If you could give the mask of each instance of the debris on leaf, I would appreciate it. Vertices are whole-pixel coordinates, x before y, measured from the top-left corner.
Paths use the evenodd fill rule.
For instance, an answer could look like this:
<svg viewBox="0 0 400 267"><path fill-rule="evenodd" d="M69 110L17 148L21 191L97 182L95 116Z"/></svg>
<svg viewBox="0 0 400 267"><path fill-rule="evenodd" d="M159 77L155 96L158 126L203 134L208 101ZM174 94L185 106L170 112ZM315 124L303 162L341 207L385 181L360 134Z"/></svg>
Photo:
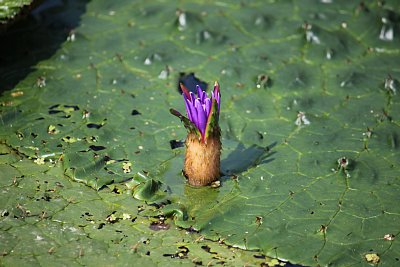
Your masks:
<svg viewBox="0 0 400 267"><path fill-rule="evenodd" d="M131 219L131 215L127 213L123 213L122 215L122 219L124 220L128 220Z"/></svg>
<svg viewBox="0 0 400 267"><path fill-rule="evenodd" d="M40 241L44 240L44 238L38 235L37 234L35 239L36 241Z"/></svg>
<svg viewBox="0 0 400 267"><path fill-rule="evenodd" d="M384 240L391 241L393 241L395 239L395 235L391 234L385 234L384 236Z"/></svg>
<svg viewBox="0 0 400 267"><path fill-rule="evenodd" d="M349 160L345 157L340 157L342 158L339 158L337 162L338 162L338 169L345 169L347 168L349 164Z"/></svg>
<svg viewBox="0 0 400 267"><path fill-rule="evenodd" d="M169 77L171 70L172 72L172 67L171 67L167 65L160 73L158 77L160 79L166 79Z"/></svg>
<svg viewBox="0 0 400 267"><path fill-rule="evenodd" d="M117 222L121 219L118 217L117 218L117 214L116 216L114 211L113 213L106 217L106 221L109 223L113 223L112 224Z"/></svg>
<svg viewBox="0 0 400 267"><path fill-rule="evenodd" d="M40 88L42 88L46 86L46 78L42 76L41 76L37 78L36 85Z"/></svg>
<svg viewBox="0 0 400 267"><path fill-rule="evenodd" d="M319 228L319 232L323 233L324 235L327 231L328 227L327 225L321 225L320 230Z"/></svg>
<svg viewBox="0 0 400 267"><path fill-rule="evenodd" d="M305 22L302 27L303 27L303 30L305 30L305 37L307 42L311 43L320 44L321 42L318 36L312 30L312 25L306 22Z"/></svg>
<svg viewBox="0 0 400 267"><path fill-rule="evenodd" d="M212 188L217 188L221 186L221 184L219 180L212 182L211 185Z"/></svg>
<svg viewBox="0 0 400 267"><path fill-rule="evenodd" d="M378 264L380 260L380 256L379 258L378 254L374 253L368 253L370 254L366 254L365 257L365 258L368 263L377 264Z"/></svg>
<svg viewBox="0 0 400 267"><path fill-rule="evenodd" d="M45 159L42 157L40 157L36 159L35 158L34 163L35 163L39 165L44 165L45 163Z"/></svg>
<svg viewBox="0 0 400 267"><path fill-rule="evenodd" d="M390 93L394 95L396 95L397 87L396 85L397 83L398 82L389 75L385 80L384 84L384 88Z"/></svg>
<svg viewBox="0 0 400 267"><path fill-rule="evenodd" d="M131 172L131 168L132 164L131 162L124 162L123 161L122 166L124 173L129 173Z"/></svg>
<svg viewBox="0 0 400 267"><path fill-rule="evenodd" d="M327 49L326 52L326 59L331 60L333 56L333 50L331 49Z"/></svg>
<svg viewBox="0 0 400 267"><path fill-rule="evenodd" d="M107 165L112 164L117 162L117 161L113 159L110 159L106 161L105 164Z"/></svg>
<svg viewBox="0 0 400 267"><path fill-rule="evenodd" d="M12 92L11 95L12 97L16 97L24 95L24 92L22 91L14 91L16 92Z"/></svg>
<svg viewBox="0 0 400 267"><path fill-rule="evenodd" d="M257 80L256 85L257 88L266 88L270 82L270 79L268 75L265 74L261 74L257 76Z"/></svg>
<svg viewBox="0 0 400 267"><path fill-rule="evenodd" d="M9 214L8 210L4 209L6 210L1 211L1 217L7 217Z"/></svg>
<svg viewBox="0 0 400 267"><path fill-rule="evenodd" d="M299 111L297 115L297 120L296 118L295 124L298 126L305 125L309 125L310 123L310 121L306 118L305 113L306 112Z"/></svg>
<svg viewBox="0 0 400 267"><path fill-rule="evenodd" d="M59 130L53 125L49 125L47 131L49 134L55 134L59 133Z"/></svg>
<svg viewBox="0 0 400 267"><path fill-rule="evenodd" d="M47 251L49 253L47 254L51 254L50 255L54 253L55 249L56 248L52 247Z"/></svg>
<svg viewBox="0 0 400 267"><path fill-rule="evenodd" d="M166 79L167 78L169 74L167 70L162 70L159 75L158 78L161 79Z"/></svg>
<svg viewBox="0 0 400 267"><path fill-rule="evenodd" d="M164 230L168 230L170 227L170 225L161 221L159 222L154 222L150 224L149 228L152 230L157 231Z"/></svg>
<svg viewBox="0 0 400 267"><path fill-rule="evenodd" d="M82 119L86 119L90 117L90 112L86 110L84 110L82 115Z"/></svg>
<svg viewBox="0 0 400 267"><path fill-rule="evenodd" d="M186 13L183 11L179 9L176 12L176 14L178 18L178 29L179 31L183 31L187 26L187 24Z"/></svg>
<svg viewBox="0 0 400 267"><path fill-rule="evenodd" d="M392 41L394 37L394 28L391 22L388 18L384 17L381 18L382 23L382 27L379 35L379 39L385 41Z"/></svg>
<svg viewBox="0 0 400 267"><path fill-rule="evenodd" d="M337 170L332 169L334 170L332 171L339 171L343 172L346 176L348 178L352 177L351 176L349 172L350 166L350 160L345 157L342 157L337 160L338 165Z"/></svg>
<svg viewBox="0 0 400 267"><path fill-rule="evenodd" d="M77 138L69 136L66 136L61 139L61 140L67 143L74 143L81 140L80 138Z"/></svg>
<svg viewBox="0 0 400 267"><path fill-rule="evenodd" d="M372 131L370 128L367 128L367 131L362 134L364 136L369 139L370 137L371 139Z"/></svg>
<svg viewBox="0 0 400 267"><path fill-rule="evenodd" d="M69 33L68 38L67 36L67 41L70 42L74 42L76 39L75 30L71 30Z"/></svg>

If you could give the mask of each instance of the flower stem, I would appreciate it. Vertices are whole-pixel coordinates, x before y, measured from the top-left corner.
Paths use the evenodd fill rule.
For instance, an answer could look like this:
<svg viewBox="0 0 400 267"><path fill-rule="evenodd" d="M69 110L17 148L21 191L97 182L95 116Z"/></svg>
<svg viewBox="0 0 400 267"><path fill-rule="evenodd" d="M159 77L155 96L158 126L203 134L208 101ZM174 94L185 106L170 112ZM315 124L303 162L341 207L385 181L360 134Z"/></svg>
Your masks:
<svg viewBox="0 0 400 267"><path fill-rule="evenodd" d="M186 139L186 145L185 162L184 171L185 175L188 179L189 184L196 186L205 186L217 180L220 176L220 159L221 149L220 132L215 130L215 133L207 138L206 142L202 142L196 134L189 132Z"/></svg>

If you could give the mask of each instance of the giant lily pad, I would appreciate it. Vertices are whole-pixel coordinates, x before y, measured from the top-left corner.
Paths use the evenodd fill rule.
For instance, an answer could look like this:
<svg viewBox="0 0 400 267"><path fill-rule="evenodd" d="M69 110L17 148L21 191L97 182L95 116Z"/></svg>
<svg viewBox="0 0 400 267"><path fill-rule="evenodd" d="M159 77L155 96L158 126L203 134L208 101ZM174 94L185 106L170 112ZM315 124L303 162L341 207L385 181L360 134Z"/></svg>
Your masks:
<svg viewBox="0 0 400 267"><path fill-rule="evenodd" d="M246 249L257 249L270 256L305 265L348 265L373 263L371 255L377 255L380 265L394 266L400 259L397 239L400 211L398 206L399 168L400 153L399 148L400 107L398 93L400 75L399 24L399 5L396 1L352 3L339 3L335 1L278 2L272 1L217 2L197 1L174 2L150 1L121 2L94 1L89 3L79 25L51 57L38 63L29 75L3 94L1 101L1 138L11 147L38 162L62 161L65 174L98 190L116 183L126 183L137 199L155 203L160 209L154 212L174 216L177 226L198 230L208 238ZM176 89L180 74L193 72L203 81L220 81L222 100L220 123L222 131L223 154L221 188L194 188L187 186L181 173L184 148L171 149L170 141L183 140L186 133L179 121L168 113L170 106L184 111L183 99Z"/></svg>
<svg viewBox="0 0 400 267"><path fill-rule="evenodd" d="M201 265L220 263L229 265L236 264L244 265L248 262L273 266L278 262L256 251L253 252L230 248L222 243L213 242L194 232L179 231L168 218L147 218L141 214L152 208L131 197L130 193L121 186L112 185L98 192L86 186L63 177L63 168L58 164L37 164L17 154L4 145L0 146L2 160L6 155L13 157L0 165L1 174L0 219L0 248L2 265L7 266L26 265L32 266L41 265L76 266L108 263L112 265L127 266L140 263L146 266Z"/></svg>

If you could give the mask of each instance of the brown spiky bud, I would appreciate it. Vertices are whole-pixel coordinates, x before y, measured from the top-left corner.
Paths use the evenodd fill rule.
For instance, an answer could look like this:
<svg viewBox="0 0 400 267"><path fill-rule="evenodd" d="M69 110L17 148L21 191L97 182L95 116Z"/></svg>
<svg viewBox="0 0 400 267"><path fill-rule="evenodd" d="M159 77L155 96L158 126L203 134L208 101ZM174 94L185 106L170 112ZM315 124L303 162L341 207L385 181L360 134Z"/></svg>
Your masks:
<svg viewBox="0 0 400 267"><path fill-rule="evenodd" d="M184 170L185 175L188 179L189 184L196 186L203 186L208 185L217 180L220 176L220 164L221 144L220 137L219 133L208 137L207 142L202 142L196 134L192 133L188 133L186 140L186 148Z"/></svg>

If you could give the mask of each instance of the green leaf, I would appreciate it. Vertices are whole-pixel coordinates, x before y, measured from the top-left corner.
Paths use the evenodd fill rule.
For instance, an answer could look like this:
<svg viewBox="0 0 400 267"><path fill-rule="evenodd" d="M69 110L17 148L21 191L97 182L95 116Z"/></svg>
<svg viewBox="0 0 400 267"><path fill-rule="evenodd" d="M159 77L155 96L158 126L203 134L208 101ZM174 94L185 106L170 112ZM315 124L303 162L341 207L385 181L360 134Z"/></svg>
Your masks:
<svg viewBox="0 0 400 267"><path fill-rule="evenodd" d="M243 265L250 261L256 264L274 262L258 252L247 252L204 239L200 234L193 232L189 234L172 226L172 221L166 219L161 221L157 218L150 218L141 215L154 208L132 198L125 186L119 185L107 187L100 191L96 191L80 183L71 182L67 177L63 177L63 166L46 163L50 169L37 169L36 164L29 160L21 158L19 167L11 168L6 164L0 165L0 177L2 194L0 196L0 249L2 266L29 265L75 266L110 263L120 266L129 265L133 262L147 266L169 266L176 265L211 264L217 260L230 265L238 264ZM1 154L13 153L7 146L0 145ZM17 177L7 181L9 175ZM29 168L36 170L31 172Z"/></svg>
<svg viewBox="0 0 400 267"><path fill-rule="evenodd" d="M141 200L145 200L151 203L154 202L159 202L164 199L166 194L160 189L162 185L161 181L156 181L152 179L149 179L143 183L139 185L134 189L133 196L138 199Z"/></svg>

